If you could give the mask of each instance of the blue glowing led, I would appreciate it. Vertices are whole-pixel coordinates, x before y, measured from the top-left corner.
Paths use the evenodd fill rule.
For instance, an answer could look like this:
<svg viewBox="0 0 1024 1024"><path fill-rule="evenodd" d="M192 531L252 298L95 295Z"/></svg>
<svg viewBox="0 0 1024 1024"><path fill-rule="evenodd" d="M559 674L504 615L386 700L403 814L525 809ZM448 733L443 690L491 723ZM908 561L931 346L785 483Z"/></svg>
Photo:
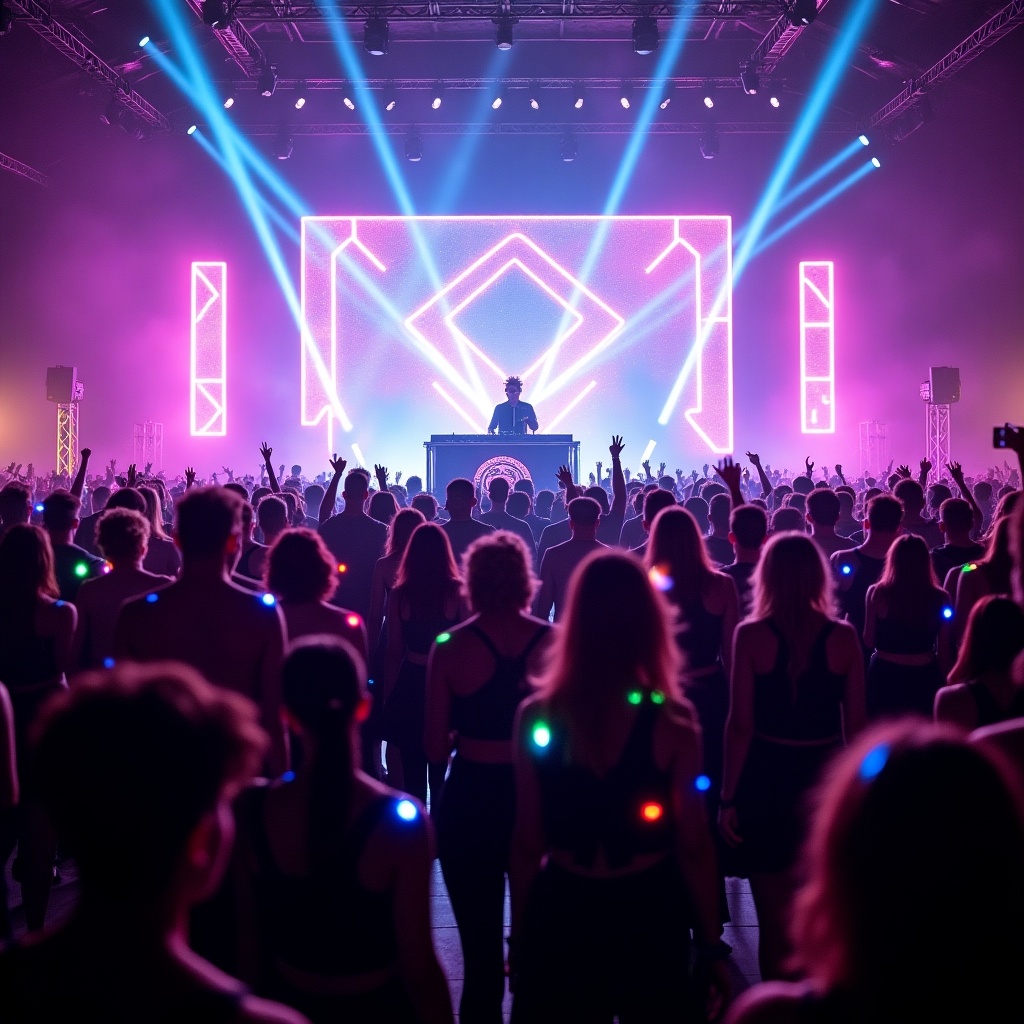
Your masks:
<svg viewBox="0 0 1024 1024"><path fill-rule="evenodd" d="M273 594L266 593L261 596L261 600L264 605L268 607L273 607L276 603L276 599Z"/></svg>
<svg viewBox="0 0 1024 1024"><path fill-rule="evenodd" d="M873 779L883 770L889 755L889 747L885 744L881 744L871 749L861 762L859 770L860 777L865 781Z"/></svg>
<svg viewBox="0 0 1024 1024"><path fill-rule="evenodd" d="M295 772L289 770L283 773L281 777L281 781L286 782L292 782L295 778Z"/></svg>
<svg viewBox="0 0 1024 1024"><path fill-rule="evenodd" d="M532 732L532 738L535 745L542 749L548 747L551 741L551 732L548 726L543 722L536 724Z"/></svg>
<svg viewBox="0 0 1024 1024"><path fill-rule="evenodd" d="M415 804L411 800L403 799L398 802L396 808L396 812L401 819L405 821L412 821L416 819L418 815L418 810Z"/></svg>
<svg viewBox="0 0 1024 1024"><path fill-rule="evenodd" d="M111 657L106 657L103 661L103 667L106 669L110 669L114 668L115 664L115 660Z"/></svg>
<svg viewBox="0 0 1024 1024"><path fill-rule="evenodd" d="M63 600L59 599L55 602L55 606L59 608L60 607L64 607L65 603Z"/></svg>
<svg viewBox="0 0 1024 1024"><path fill-rule="evenodd" d="M702 774L696 777L695 783L696 789L701 792L707 792L711 787L711 779L706 775Z"/></svg>
<svg viewBox="0 0 1024 1024"><path fill-rule="evenodd" d="M44 512L44 504L39 503L34 506L35 512L40 513Z"/></svg>
<svg viewBox="0 0 1024 1024"><path fill-rule="evenodd" d="M954 612L953 608L947 605L942 608L942 617L946 620L952 619Z"/></svg>
<svg viewBox="0 0 1024 1024"><path fill-rule="evenodd" d="M848 564L843 564L840 571L844 575L850 575L852 572L852 566Z"/></svg>
<svg viewBox="0 0 1024 1024"><path fill-rule="evenodd" d="M151 593L146 595L146 601L149 603L156 603L158 599L158 595L155 593Z"/></svg>

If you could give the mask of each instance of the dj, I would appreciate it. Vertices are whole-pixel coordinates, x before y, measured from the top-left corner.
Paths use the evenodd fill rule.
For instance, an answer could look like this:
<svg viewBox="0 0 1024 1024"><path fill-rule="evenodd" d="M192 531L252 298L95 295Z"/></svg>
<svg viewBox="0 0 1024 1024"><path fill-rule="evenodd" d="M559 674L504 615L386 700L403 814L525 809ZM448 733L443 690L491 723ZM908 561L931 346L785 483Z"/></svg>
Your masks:
<svg viewBox="0 0 1024 1024"><path fill-rule="evenodd" d="M495 407L488 429L488 433L515 434L525 434L528 427L534 431L538 431L538 423L535 412L532 406L520 400L523 384L517 376L510 376L505 382L505 393L508 400Z"/></svg>

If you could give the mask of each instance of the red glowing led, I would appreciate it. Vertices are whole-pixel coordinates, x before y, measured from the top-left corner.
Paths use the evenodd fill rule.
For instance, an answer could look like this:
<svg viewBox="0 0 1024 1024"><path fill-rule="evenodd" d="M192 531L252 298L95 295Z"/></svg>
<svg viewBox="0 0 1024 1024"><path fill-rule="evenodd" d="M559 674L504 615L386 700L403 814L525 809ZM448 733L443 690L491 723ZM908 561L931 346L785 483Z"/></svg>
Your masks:
<svg viewBox="0 0 1024 1024"><path fill-rule="evenodd" d="M645 822L655 822L661 819L664 813L664 808L660 803L654 802L647 802L641 808L641 816Z"/></svg>
<svg viewBox="0 0 1024 1024"><path fill-rule="evenodd" d="M356 614L349 614L346 618L346 622L350 627L355 628L359 627L361 623L360 617Z"/></svg>
<svg viewBox="0 0 1024 1024"><path fill-rule="evenodd" d="M348 568L347 565L343 563L339 563L336 570L340 573L346 573Z"/></svg>

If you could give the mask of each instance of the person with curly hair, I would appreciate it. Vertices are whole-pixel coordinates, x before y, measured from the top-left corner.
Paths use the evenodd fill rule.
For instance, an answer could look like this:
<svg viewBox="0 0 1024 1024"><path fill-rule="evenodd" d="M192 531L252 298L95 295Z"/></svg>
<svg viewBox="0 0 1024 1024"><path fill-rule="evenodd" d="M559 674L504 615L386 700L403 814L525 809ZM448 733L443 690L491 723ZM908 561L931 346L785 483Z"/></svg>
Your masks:
<svg viewBox="0 0 1024 1024"><path fill-rule="evenodd" d="M511 376L506 379L504 387L507 401L496 406L488 426L488 433L517 434L525 434L528 427L535 432L539 429L536 414L532 406L520 400L523 384L519 376Z"/></svg>

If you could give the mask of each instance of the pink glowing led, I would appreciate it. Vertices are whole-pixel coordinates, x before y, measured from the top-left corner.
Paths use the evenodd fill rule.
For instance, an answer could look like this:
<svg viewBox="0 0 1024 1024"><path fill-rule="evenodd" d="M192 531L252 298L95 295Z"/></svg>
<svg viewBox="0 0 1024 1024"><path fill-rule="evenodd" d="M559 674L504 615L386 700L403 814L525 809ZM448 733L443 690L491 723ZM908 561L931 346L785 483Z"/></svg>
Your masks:
<svg viewBox="0 0 1024 1024"><path fill-rule="evenodd" d="M799 265L800 321L801 431L806 434L835 433L835 321L834 298L834 265L832 261L802 261Z"/></svg>
<svg viewBox="0 0 1024 1024"><path fill-rule="evenodd" d="M194 436L226 436L226 397L227 371L226 348L227 288L226 263L195 261L191 266L190 365L190 433Z"/></svg>

